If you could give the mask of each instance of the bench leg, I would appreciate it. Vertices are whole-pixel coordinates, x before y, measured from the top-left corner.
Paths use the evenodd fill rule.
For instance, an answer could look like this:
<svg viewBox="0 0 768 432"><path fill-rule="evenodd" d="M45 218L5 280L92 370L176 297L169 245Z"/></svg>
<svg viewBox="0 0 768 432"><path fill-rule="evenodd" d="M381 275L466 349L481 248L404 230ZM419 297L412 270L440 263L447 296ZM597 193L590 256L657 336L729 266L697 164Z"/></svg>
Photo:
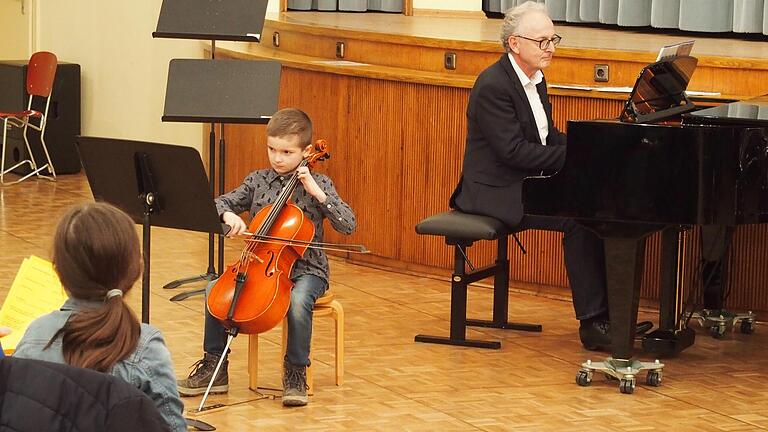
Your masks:
<svg viewBox="0 0 768 432"><path fill-rule="evenodd" d="M541 332L543 327L539 324L513 323L508 321L509 268L509 261L507 252L508 244L508 237L502 235L497 242L497 257L495 265L493 301L493 320L467 319L466 324L470 326L474 326L490 328L508 329L522 331Z"/></svg>
<svg viewBox="0 0 768 432"><path fill-rule="evenodd" d="M451 291L451 303L450 336L448 337L421 335L416 335L414 340L417 342L432 343L495 349L499 349L502 344L498 341L472 340L466 338L466 330L467 322L466 318L467 298L467 287L470 282L465 271L463 254L465 247L457 244L454 249L454 272L452 276Z"/></svg>

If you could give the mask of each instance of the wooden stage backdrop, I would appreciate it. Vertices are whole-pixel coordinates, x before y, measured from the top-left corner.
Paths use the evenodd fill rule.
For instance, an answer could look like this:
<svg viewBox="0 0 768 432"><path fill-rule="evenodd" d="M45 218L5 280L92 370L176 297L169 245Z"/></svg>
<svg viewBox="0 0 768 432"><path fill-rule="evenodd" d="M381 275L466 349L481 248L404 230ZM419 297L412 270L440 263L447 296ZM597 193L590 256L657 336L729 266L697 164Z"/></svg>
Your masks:
<svg viewBox="0 0 768 432"><path fill-rule="evenodd" d="M349 238L328 230L327 241L365 244L373 253L369 255L349 255L349 261L411 272L449 275L453 255L440 239L416 236L413 226L424 217L447 209L448 199L460 174L466 129L465 110L470 89L477 74L497 59L502 52L498 39L499 20L370 14L332 14L291 12L273 16L265 23L263 44L217 44L217 57L279 60L283 65L279 106L303 108L314 121L315 137L329 140L333 157L317 168L331 176L342 196L356 211L359 227ZM609 86L631 86L641 68L654 60L659 47L686 38L654 34L639 34L600 29L557 26L563 42L546 74L549 84L593 85L594 64L609 65ZM762 43L723 39L699 39L693 54L699 57L699 65L689 89L721 93L696 104L710 105L768 94L768 48ZM745 226L737 228L731 252L728 280L731 291L728 301L729 308L768 311L768 226ZM562 258L561 234L530 230L520 236L529 254L523 256L512 241L510 261L513 287L548 294L563 295L568 285ZM551 88L550 93L557 126L565 131L568 119L617 118L627 94ZM249 171L267 166L263 126L233 125L226 127L226 189L235 188ZM642 297L652 301L658 298L659 237L655 234L648 243ZM690 285L698 258L698 232L688 232L686 277ZM471 248L470 256L476 264L490 263L495 245L488 243ZM442 64L445 53L457 54L457 70L446 70ZM344 43L344 62L337 62L336 43ZM279 33L279 47L272 43L274 33Z"/></svg>

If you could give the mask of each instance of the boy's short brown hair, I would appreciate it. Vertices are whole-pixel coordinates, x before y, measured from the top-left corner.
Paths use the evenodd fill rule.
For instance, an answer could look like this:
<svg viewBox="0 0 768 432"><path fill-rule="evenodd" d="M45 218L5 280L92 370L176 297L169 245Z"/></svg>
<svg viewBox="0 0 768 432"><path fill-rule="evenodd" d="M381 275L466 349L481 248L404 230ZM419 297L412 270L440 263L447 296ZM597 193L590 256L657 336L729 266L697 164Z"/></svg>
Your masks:
<svg viewBox="0 0 768 432"><path fill-rule="evenodd" d="M311 144L312 134L312 123L308 115L304 112L295 108L285 108L275 113L267 124L267 136L279 138L288 135L295 135L299 136L299 143L302 148Z"/></svg>

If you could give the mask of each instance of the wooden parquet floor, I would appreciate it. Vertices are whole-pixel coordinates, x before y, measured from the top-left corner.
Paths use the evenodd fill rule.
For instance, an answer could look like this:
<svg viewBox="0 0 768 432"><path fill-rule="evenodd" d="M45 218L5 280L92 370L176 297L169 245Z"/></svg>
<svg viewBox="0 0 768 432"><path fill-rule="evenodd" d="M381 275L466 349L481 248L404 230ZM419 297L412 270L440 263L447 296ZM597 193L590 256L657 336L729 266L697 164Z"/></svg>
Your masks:
<svg viewBox="0 0 768 432"><path fill-rule="evenodd" d="M489 350L414 343L416 333L448 334L449 282L406 275L332 261L332 289L346 310L346 370L344 386L334 386L332 320L320 319L315 323L315 394L306 408L284 409L274 391L253 392L247 388L246 356L247 337L236 338L230 364L230 394L212 396L209 402L227 405L198 417L223 431L288 430L325 431L506 431L649 431L752 431L768 429L768 358L765 351L768 329L760 324L753 335L729 334L722 340L714 340L699 328L696 344L676 358L667 359L661 387L647 387L642 378L633 395L620 394L615 383L597 377L590 387L578 387L573 380L579 364L586 359L602 360L603 355L582 350L570 302L514 293L510 297L510 319L543 323L544 333L537 334L491 329L471 329L469 337L502 339L502 350ZM154 227L152 231L151 322L163 331L179 377L188 374L188 367L201 356L203 300L199 296L175 304L168 300L181 289L200 288L202 282L173 290L161 289L171 279L203 273L207 265L207 235ZM0 300L4 297L23 258L33 254L48 258L52 231L60 214L71 204L92 199L84 175L63 176L55 183L34 180L0 190ZM280 329L261 336L260 386L276 388L280 385ZM471 289L469 307L472 316L489 316L491 308L491 292L480 287ZM228 239L226 251L228 261L238 254L241 242ZM127 298L140 314L140 285ZM184 399L188 409L195 409L200 398ZM654 319L654 313L642 312L642 319Z"/></svg>

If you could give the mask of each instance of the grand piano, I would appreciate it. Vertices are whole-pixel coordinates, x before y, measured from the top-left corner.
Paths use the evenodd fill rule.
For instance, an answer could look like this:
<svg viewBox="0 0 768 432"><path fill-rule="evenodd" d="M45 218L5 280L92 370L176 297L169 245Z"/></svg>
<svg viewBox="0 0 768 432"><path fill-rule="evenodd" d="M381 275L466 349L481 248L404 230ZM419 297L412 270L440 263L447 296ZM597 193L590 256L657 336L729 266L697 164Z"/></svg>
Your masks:
<svg viewBox="0 0 768 432"><path fill-rule="evenodd" d="M681 227L700 225L732 226L765 222L768 218L768 96L698 111L684 92L697 63L695 57L679 56L653 63L643 69L619 119L606 120L568 121L567 159L562 169L550 177L530 178L524 183L523 198L526 213L572 218L595 231L605 242L609 311L611 319L612 356L599 364L585 363L577 375L577 383L588 386L593 371L601 371L618 378L620 391L630 394L634 389L637 372L647 369L647 384L660 385L662 364L632 360L641 280L644 264L646 238L655 232L662 231L662 255L660 313L659 330L651 334L645 349L663 354L676 353L693 343L694 333L679 322L677 258L677 234Z"/></svg>

